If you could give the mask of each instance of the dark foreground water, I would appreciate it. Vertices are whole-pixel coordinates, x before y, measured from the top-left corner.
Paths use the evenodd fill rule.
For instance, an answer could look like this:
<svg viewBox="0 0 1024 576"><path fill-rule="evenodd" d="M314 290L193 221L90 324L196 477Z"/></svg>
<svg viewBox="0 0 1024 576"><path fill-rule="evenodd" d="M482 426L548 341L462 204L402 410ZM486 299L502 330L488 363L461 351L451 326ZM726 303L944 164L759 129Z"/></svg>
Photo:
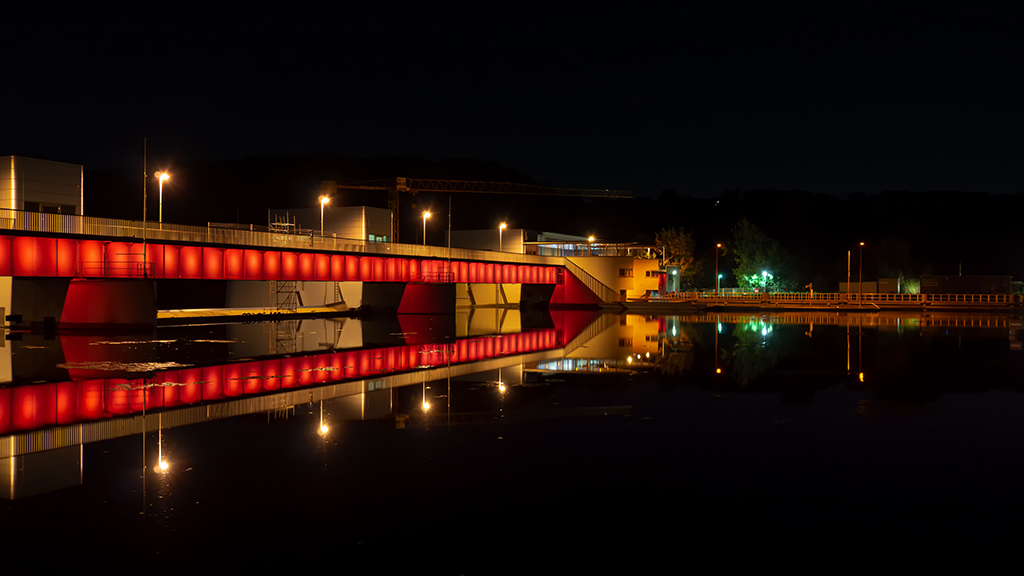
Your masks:
<svg viewBox="0 0 1024 576"><path fill-rule="evenodd" d="M348 421L342 399L323 403L330 432L320 436L321 404L297 404L293 410L210 421L145 436L138 435L82 445L82 485L0 502L0 534L11 558L28 567L158 571L181 565L206 571L210 565L340 572L425 573L711 571L805 569L834 572L859 563L886 569L941 566L965 557L976 567L1014 557L1024 517L1024 352L1012 348L1018 333L1003 318L957 327L957 321L910 318L814 324L795 318L732 318L722 322L687 323L685 318L624 319L569 355L589 372L551 372L552 363L495 371L392 389L390 417ZM171 464L166 474L154 471L158 449Z"/></svg>

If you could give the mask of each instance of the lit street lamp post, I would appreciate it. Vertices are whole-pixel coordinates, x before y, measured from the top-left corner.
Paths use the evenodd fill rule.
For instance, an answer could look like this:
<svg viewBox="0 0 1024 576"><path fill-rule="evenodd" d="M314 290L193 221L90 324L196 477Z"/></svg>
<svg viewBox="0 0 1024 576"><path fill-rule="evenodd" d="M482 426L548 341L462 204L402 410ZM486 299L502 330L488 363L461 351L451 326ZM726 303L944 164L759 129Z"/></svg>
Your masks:
<svg viewBox="0 0 1024 576"><path fill-rule="evenodd" d="M720 280L721 276L718 272L718 258L720 249L722 245L719 242L716 246L716 290L715 294L716 298L719 297L720 285Z"/></svg>
<svg viewBox="0 0 1024 576"><path fill-rule="evenodd" d="M502 241L502 232L506 227L506 223L502 222L499 227L499 240L498 251L501 252L503 248Z"/></svg>
<svg viewBox="0 0 1024 576"><path fill-rule="evenodd" d="M862 291L863 283L862 285L863 275L863 253L864 241L859 243L860 248L859 261L859 286L858 307L862 307Z"/></svg>
<svg viewBox="0 0 1024 576"><path fill-rule="evenodd" d="M767 294L766 285L768 272L766 270L762 272L763 276L763 292Z"/></svg>
<svg viewBox="0 0 1024 576"><path fill-rule="evenodd" d="M324 209L325 205L329 203L330 199L328 196L324 195L319 197L320 206L321 210L320 209L321 237L325 236L324 235Z"/></svg>
<svg viewBox="0 0 1024 576"><path fill-rule="evenodd" d="M170 178L170 175L166 172L161 171L154 174L157 178L159 183L159 207L158 218L160 229L162 229L162 191L163 183Z"/></svg>
<svg viewBox="0 0 1024 576"><path fill-rule="evenodd" d="M423 245L426 246L426 221L431 217L431 213L428 211L423 211Z"/></svg>

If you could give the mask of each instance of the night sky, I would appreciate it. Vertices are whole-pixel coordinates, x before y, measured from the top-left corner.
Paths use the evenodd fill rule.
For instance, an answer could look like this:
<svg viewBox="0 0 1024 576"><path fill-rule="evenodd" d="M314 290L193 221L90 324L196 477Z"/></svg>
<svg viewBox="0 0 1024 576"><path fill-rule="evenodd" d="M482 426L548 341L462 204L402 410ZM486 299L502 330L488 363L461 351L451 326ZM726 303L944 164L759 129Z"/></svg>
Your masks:
<svg viewBox="0 0 1024 576"><path fill-rule="evenodd" d="M416 155L436 159L470 157L499 163L552 186L626 189L651 198L666 188L694 197L711 197L731 188L799 189L838 195L889 190L964 190L1019 193L1024 111L1021 106L1020 61L1024 40L1012 13L862 11L832 6L820 11L662 9L658 3L591 2L402 4L337 2L327 6L249 3L186 10L173 3L102 13L91 7L16 15L6 22L0 152L84 164L87 169L134 168L141 163L142 139L148 137L151 165L323 151L357 156Z"/></svg>

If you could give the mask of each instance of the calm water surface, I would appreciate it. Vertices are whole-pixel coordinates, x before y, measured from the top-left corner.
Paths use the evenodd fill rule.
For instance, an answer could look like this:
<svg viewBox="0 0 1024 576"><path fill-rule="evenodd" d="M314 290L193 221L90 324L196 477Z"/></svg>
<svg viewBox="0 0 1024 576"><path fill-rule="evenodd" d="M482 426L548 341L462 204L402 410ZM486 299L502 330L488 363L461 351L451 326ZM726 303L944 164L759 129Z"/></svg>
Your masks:
<svg viewBox="0 0 1024 576"><path fill-rule="evenodd" d="M240 565L321 566L326 557L337 568L468 573L501 572L526 563L541 571L589 566L604 571L664 569L666 559L692 566L768 568L781 559L791 566L854 561L938 564L954 552L990 560L1012 552L1024 515L1024 400L1024 355L1013 319L1001 316L767 315L732 314L692 317L587 316L556 315L517 335L469 328L435 337L349 322L306 321L282 337L280 324L161 328L156 336L47 339L38 334L7 342L11 382L0 387L2 443L27 441L25 395L50 403L43 386L53 384L54 413L75 423L39 426L52 431L140 417L141 383L152 385L146 420L158 429L4 461L6 499L0 501L0 536L20 556L45 565L165 567L215 561ZM359 393L259 410L241 407L241 399L268 398L293 390L315 390L352 381ZM241 364L259 369L260 379L229 376ZM197 406L204 412L188 426L174 419ZM78 409L57 405L76 386ZM103 406L91 406L89 390L101 390ZM363 372L346 379L346 371L362 363ZM184 380L201 367L205 380Z"/></svg>

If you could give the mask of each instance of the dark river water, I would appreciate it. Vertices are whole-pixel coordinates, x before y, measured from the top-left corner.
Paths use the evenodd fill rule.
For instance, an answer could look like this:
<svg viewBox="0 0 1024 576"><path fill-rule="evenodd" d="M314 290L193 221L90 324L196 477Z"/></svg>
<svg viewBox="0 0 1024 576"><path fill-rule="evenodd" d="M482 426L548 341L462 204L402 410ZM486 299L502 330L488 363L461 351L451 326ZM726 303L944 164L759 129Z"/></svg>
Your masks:
<svg viewBox="0 0 1024 576"><path fill-rule="evenodd" d="M995 315L815 314L648 316L561 313L503 321L501 332L472 318L421 325L416 333L393 322L311 320L297 323L167 327L145 336L16 334L5 346L7 384L0 384L0 447L17 456L0 459L0 537L21 565L162 572L173 567L277 567L318 571L463 573L587 571L608 572L806 568L833 571L848 564L942 566L954 555L989 561L1009 557L1020 537L1024 506L1024 363L1018 319Z"/></svg>

